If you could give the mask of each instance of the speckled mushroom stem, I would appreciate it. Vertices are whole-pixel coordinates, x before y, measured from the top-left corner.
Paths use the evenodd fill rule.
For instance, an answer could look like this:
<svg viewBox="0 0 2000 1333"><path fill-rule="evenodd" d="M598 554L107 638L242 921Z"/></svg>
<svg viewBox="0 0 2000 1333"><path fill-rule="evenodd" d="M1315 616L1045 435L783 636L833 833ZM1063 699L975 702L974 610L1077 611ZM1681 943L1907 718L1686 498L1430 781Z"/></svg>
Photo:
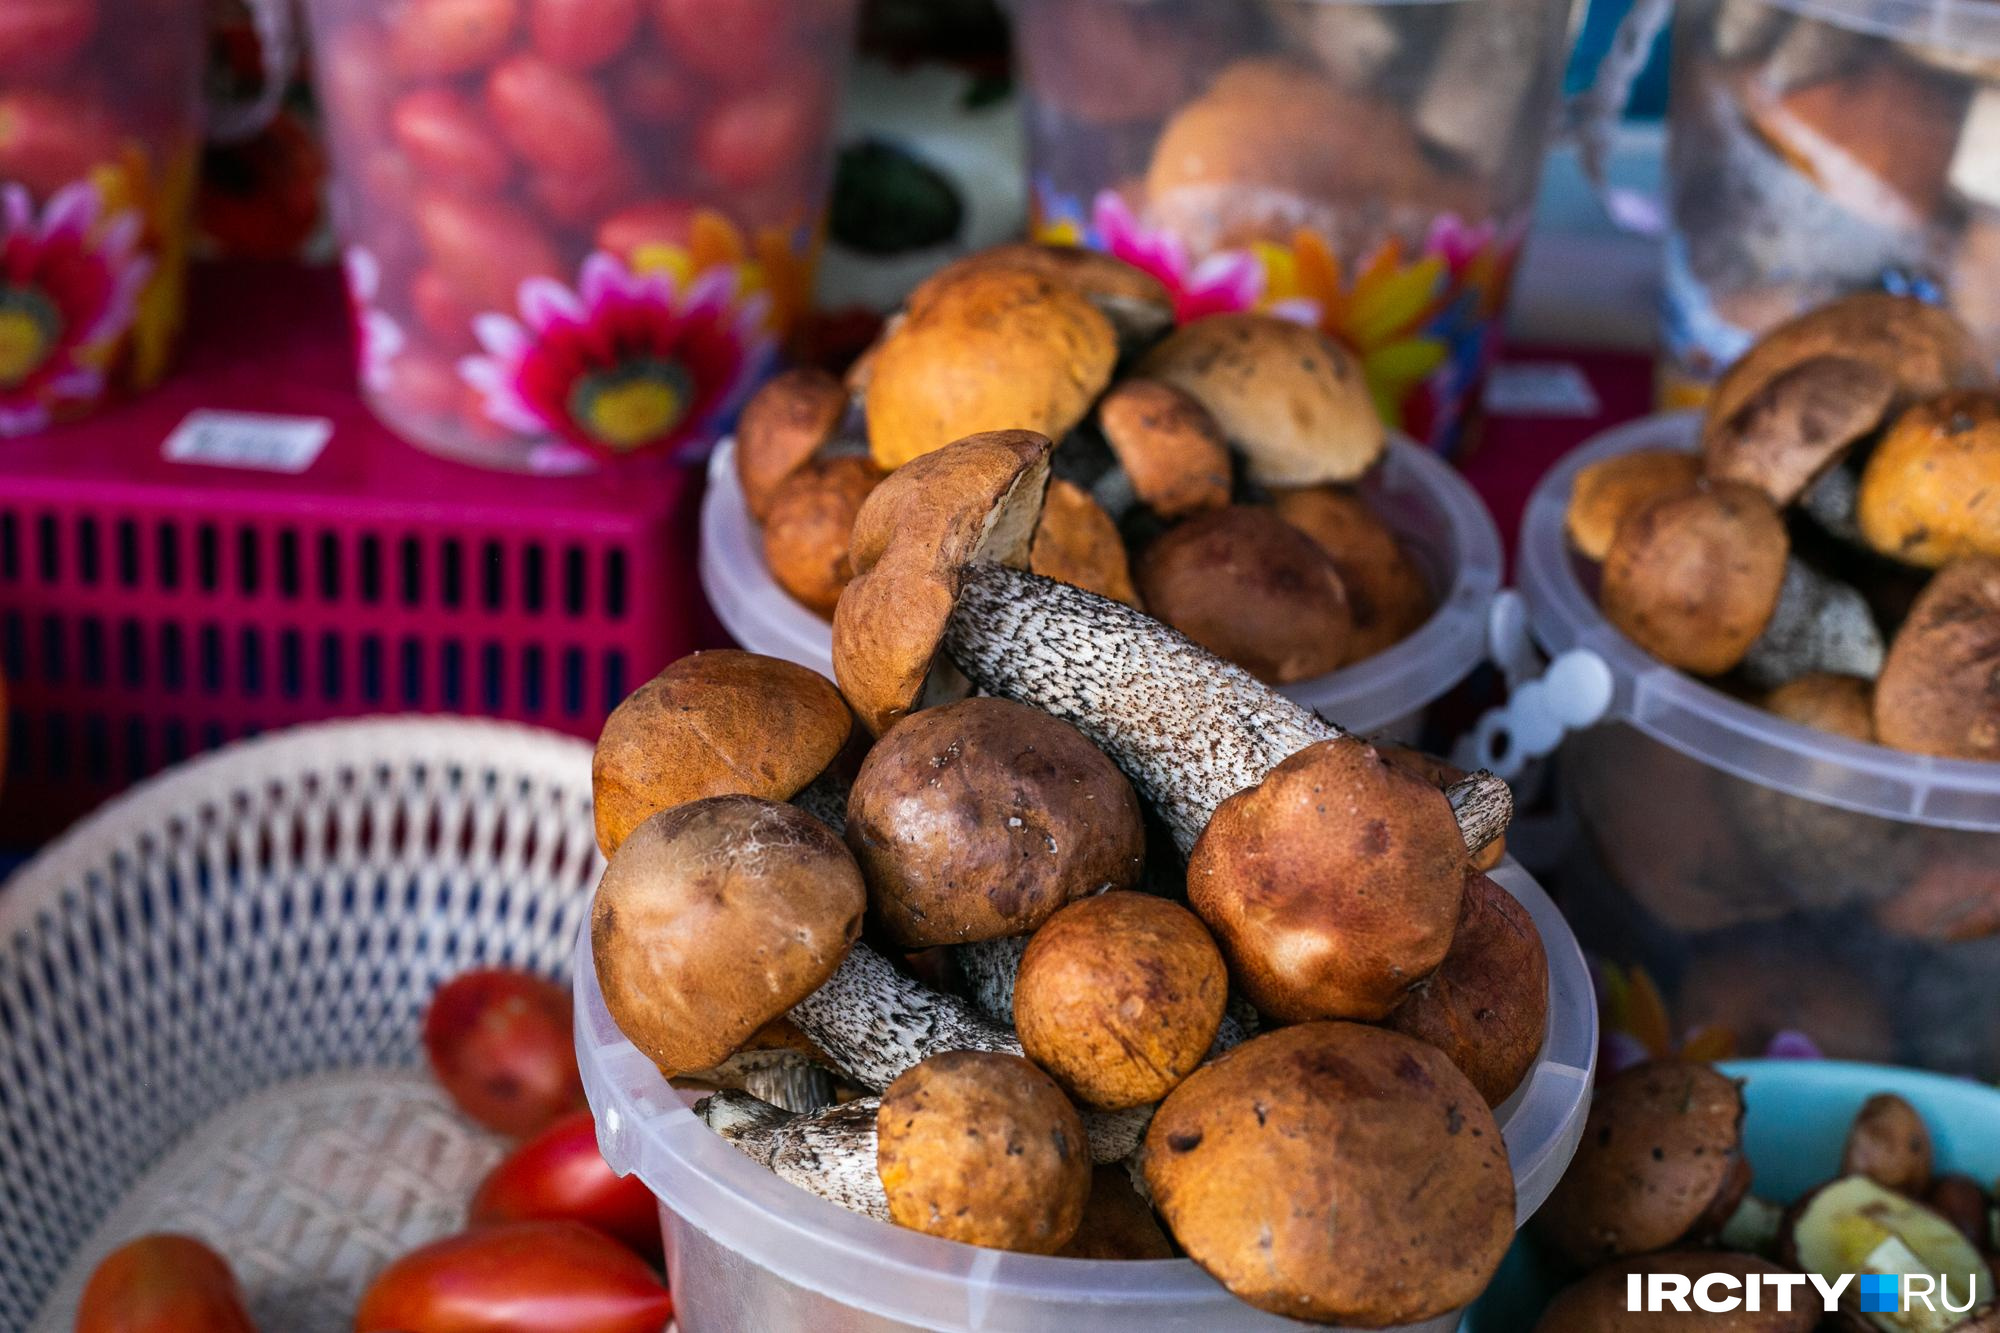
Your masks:
<svg viewBox="0 0 2000 1333"><path fill-rule="evenodd" d="M834 1074L797 1050L773 1048L740 1051L713 1068L690 1073L687 1079L721 1089L744 1092L790 1113L806 1113L833 1104L836 1090Z"/></svg>
<svg viewBox="0 0 2000 1333"><path fill-rule="evenodd" d="M1183 853L1190 850L1217 806L1230 795L1258 784L1274 766L1309 745L1349 734L1144 613L1057 581L1006 566L984 563L968 566L946 636L945 650L966 676L987 692L1035 706L1072 724L1114 759L1167 823ZM1511 793L1501 779L1479 772L1448 791L1469 849L1484 847L1503 831L1511 815Z"/></svg>
<svg viewBox="0 0 2000 1333"><path fill-rule="evenodd" d="M1011 1025L996 1021L959 998L938 992L907 976L866 944L855 944L831 978L789 1012L792 1022L861 1086L879 1091L921 1061L949 1051L976 1050L1023 1056L1023 1048ZM1135 1150L1144 1133L1146 1118L1130 1112L1084 1114L1094 1162L1118 1162Z"/></svg>
<svg viewBox="0 0 2000 1333"><path fill-rule="evenodd" d="M1887 647L1866 597L1855 588L1794 557L1788 559L1779 599L1766 627L1743 660L1743 673L1753 684L1769 690L1810 672L1829 672L1872 679L1881 672Z"/></svg>
<svg viewBox="0 0 2000 1333"><path fill-rule="evenodd" d="M792 1114L741 1092L722 1092L696 1103L695 1112L721 1137L780 1177L848 1210L884 1221L890 1220L887 1200L878 1171L876 1115L880 1100L872 1096L807 1114Z"/></svg>

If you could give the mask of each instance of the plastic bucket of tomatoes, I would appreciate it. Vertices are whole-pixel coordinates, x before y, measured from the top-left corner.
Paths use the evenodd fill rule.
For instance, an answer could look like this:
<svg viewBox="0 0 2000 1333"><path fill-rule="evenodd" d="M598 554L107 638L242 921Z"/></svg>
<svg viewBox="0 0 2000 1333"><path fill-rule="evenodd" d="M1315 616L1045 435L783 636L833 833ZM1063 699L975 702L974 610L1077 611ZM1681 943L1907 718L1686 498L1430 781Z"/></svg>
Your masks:
<svg viewBox="0 0 2000 1333"><path fill-rule="evenodd" d="M706 442L799 314L808 294L830 168L836 101L854 26L855 0L312 0L311 8L364 395L386 423L419 445L486 465L532 471L573 471L636 456L666 457Z"/></svg>

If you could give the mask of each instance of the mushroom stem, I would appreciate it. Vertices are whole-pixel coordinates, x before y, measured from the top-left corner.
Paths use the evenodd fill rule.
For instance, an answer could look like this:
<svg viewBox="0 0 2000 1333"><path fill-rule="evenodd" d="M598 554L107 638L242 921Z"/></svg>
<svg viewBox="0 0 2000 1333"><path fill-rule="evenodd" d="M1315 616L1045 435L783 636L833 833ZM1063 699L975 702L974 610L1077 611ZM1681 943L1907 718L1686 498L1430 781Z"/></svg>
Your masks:
<svg viewBox="0 0 2000 1333"><path fill-rule="evenodd" d="M832 1104L835 1099L835 1080L832 1073L799 1051L787 1049L759 1049L740 1051L714 1067L685 1075L687 1079L725 1090L746 1092L789 1113L808 1113Z"/></svg>
<svg viewBox="0 0 2000 1333"><path fill-rule="evenodd" d="M722 1092L696 1103L695 1111L718 1135L777 1176L855 1213L886 1221L890 1220L886 1195L878 1172L876 1114L880 1098L870 1097L806 1114L791 1114L742 1092Z"/></svg>
<svg viewBox="0 0 2000 1333"><path fill-rule="evenodd" d="M1072 724L1113 758L1166 821L1183 854L1190 850L1220 802L1260 782L1271 769L1303 748L1350 735L1139 610L1006 565L980 563L967 567L946 635L945 650L964 674L987 692L1032 705ZM1448 790L1469 850L1483 848L1505 829L1513 801L1504 781L1482 771Z"/></svg>
<svg viewBox="0 0 2000 1333"><path fill-rule="evenodd" d="M1873 679L1881 672L1887 648L1865 596L1853 587L1793 556L1788 560L1778 601L1770 620L1742 662L1745 677L1760 688L1771 689L1814 671Z"/></svg>

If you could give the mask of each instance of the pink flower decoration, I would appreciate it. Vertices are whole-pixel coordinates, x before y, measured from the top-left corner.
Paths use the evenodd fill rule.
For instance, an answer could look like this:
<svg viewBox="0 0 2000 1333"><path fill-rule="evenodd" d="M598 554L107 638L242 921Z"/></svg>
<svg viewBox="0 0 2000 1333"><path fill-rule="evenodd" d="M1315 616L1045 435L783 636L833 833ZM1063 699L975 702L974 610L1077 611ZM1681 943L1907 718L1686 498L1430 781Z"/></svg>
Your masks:
<svg viewBox="0 0 2000 1333"><path fill-rule="evenodd" d="M518 295L519 316L493 312L476 317L472 327L486 354L465 357L459 364L460 376L480 393L486 413L494 422L523 435L553 434L574 448L602 458L665 451L702 440L704 431L732 405L771 350L762 295L738 304L738 273L728 266L701 273L681 292L666 272L635 273L602 251L584 260L575 291L546 277L524 281ZM546 464L561 467L569 461L551 454Z"/></svg>
<svg viewBox="0 0 2000 1333"><path fill-rule="evenodd" d="M1115 191L1105 190L1098 195L1093 206L1093 228L1102 249L1161 280L1174 299L1176 320L1184 322L1213 314L1254 310L1263 302L1267 283L1264 267L1255 254L1247 250L1219 251L1193 262L1183 241L1168 231L1147 229ZM1318 308L1309 301L1285 301L1273 306L1268 313L1310 324L1318 323Z"/></svg>
<svg viewBox="0 0 2000 1333"><path fill-rule="evenodd" d="M379 307L381 272L379 262L371 251L355 245L343 253L343 265L355 314L360 379L365 387L378 392L388 387L393 363L407 345L406 334L394 318Z"/></svg>
<svg viewBox="0 0 2000 1333"><path fill-rule="evenodd" d="M137 213L125 212L100 223L101 198L94 185L77 181L55 192L37 216L27 188L13 183L0 188L0 435L21 434L48 426L57 407L90 402L105 391L103 366L111 344L130 328L152 262L138 251L143 225Z"/></svg>

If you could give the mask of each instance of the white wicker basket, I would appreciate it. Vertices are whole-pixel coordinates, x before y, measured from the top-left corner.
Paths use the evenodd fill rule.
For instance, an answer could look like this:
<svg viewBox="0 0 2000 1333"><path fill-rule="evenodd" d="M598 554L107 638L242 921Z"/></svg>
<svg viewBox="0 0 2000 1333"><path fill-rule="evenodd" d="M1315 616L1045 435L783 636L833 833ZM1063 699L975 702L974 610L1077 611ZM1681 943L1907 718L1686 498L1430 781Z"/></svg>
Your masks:
<svg viewBox="0 0 2000 1333"><path fill-rule="evenodd" d="M458 1226L467 1193L498 1149L413 1076L357 1081L327 1075L419 1067L421 1012L438 983L473 966L505 963L560 977L600 868L590 812L589 746L511 725L413 718L319 725L236 745L159 776L92 816L0 887L0 1329L24 1329L42 1307L52 1327L67 1328L64 1305L99 1254L132 1234L169 1223L205 1236L236 1263L261 1326L296 1333L347 1327L361 1284L390 1256Z"/></svg>

